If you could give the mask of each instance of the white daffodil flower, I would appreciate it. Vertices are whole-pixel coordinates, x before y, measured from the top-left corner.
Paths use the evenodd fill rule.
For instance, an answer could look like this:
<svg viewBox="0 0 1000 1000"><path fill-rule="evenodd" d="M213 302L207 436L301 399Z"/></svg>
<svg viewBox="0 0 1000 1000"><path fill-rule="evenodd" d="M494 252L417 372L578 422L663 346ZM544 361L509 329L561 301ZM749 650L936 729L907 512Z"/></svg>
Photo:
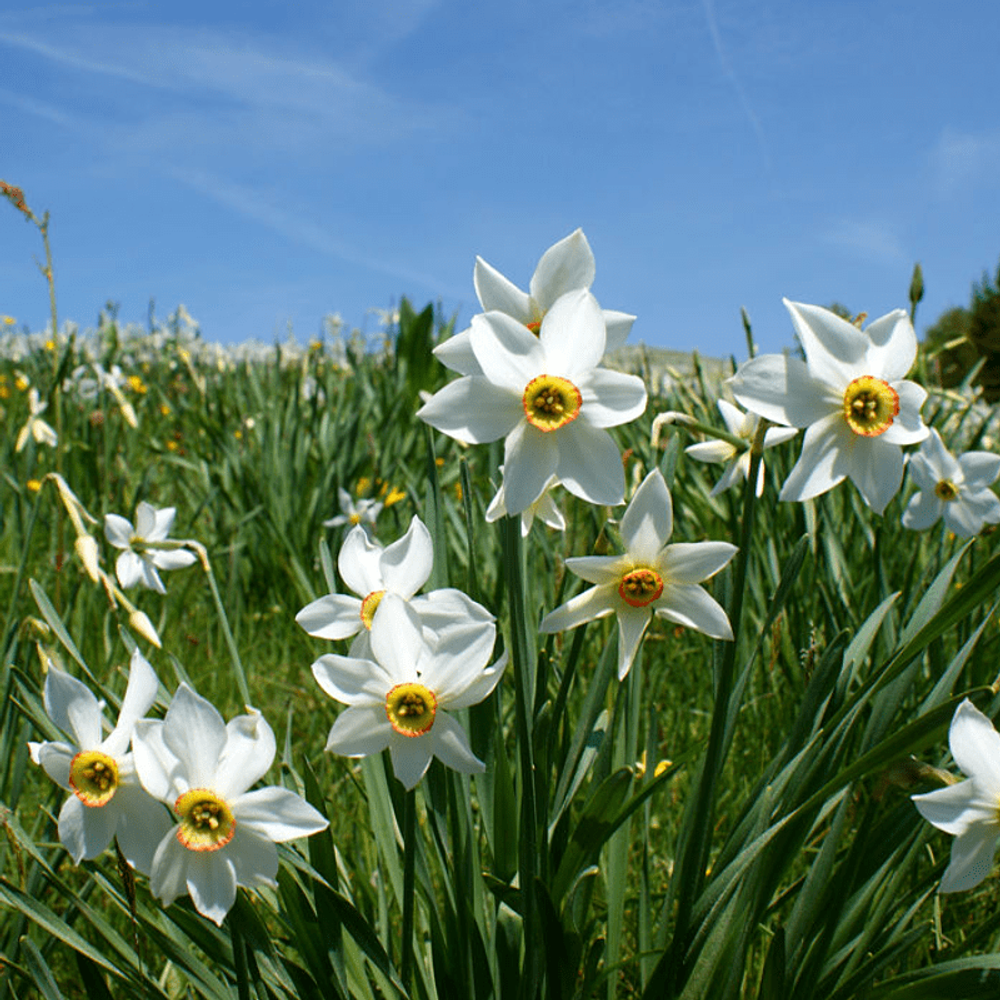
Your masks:
<svg viewBox="0 0 1000 1000"><path fill-rule="evenodd" d="M151 666L137 650L131 659L128 684L115 728L104 737L103 705L81 681L50 665L44 688L44 702L47 714L56 726L71 736L71 742L29 742L30 756L59 785L73 792L63 805L58 816L59 839L76 863L98 857L116 836L122 852L132 867L148 875L156 846L171 823L167 811L140 786L129 747L135 724L154 702L157 690L157 679Z"/></svg>
<svg viewBox="0 0 1000 1000"><path fill-rule="evenodd" d="M909 501L902 518L903 526L919 531L929 527L943 517L946 528L957 536L965 538L977 535L984 525L1000 523L1000 500L990 488L1000 475L1000 455L982 451L965 452L956 459L946 448L936 429L931 429L930 436L922 443L918 452L909 458L908 467L911 477L919 490Z"/></svg>
<svg viewBox="0 0 1000 1000"><path fill-rule="evenodd" d="M543 316L561 295L578 290L589 290L594 280L596 268L593 254L582 229L578 229L548 249L541 258L531 279L528 294L522 291L477 255L474 273L475 289L484 312L497 311L504 313L538 334ZM434 354L446 367L463 375L482 375L483 371L471 346L471 326L435 347ZM612 350L624 344L635 319L632 315L611 310L602 310L606 328L606 350Z"/></svg>
<svg viewBox="0 0 1000 1000"><path fill-rule="evenodd" d="M910 796L922 816L937 828L955 837L952 847L950 861L939 886L939 892L955 892L971 888L983 881L990 872L1000 830L1000 736L989 719L966 698L956 710L949 731L949 745L952 756L967 780L928 793Z"/></svg>
<svg viewBox="0 0 1000 1000"><path fill-rule="evenodd" d="M552 476L543 487L540 494L521 514L521 528L523 537L527 537L536 517L549 527L558 531L564 531L566 527L565 518L551 497L551 492L559 483L556 477ZM491 523L505 516L507 512L503 484L501 485L484 514L486 521ZM502 465L499 472L503 472Z"/></svg>
<svg viewBox="0 0 1000 1000"><path fill-rule="evenodd" d="M325 750L351 757L368 756L389 748L395 775L407 789L413 788L425 773L433 756L460 773L480 773L486 767L472 752L464 728L444 710L459 710L481 701L491 693L501 677L507 661L506 653L496 662L488 666L495 638L495 626L485 629L475 624L439 635L433 645L428 644L416 613L397 595L387 594L376 610L369 659L327 655L313 663L312 672L323 691L332 698L349 706L336 717Z"/></svg>
<svg viewBox="0 0 1000 1000"><path fill-rule="evenodd" d="M546 615L539 626L542 633L558 632L615 613L619 624L618 675L622 680L631 669L640 641L654 614L719 639L732 640L733 633L725 610L699 585L727 565L738 549L730 543L716 542L666 544L672 532L672 497L659 470L651 471L637 489L619 524L626 551L623 555L567 558L566 567L594 586Z"/></svg>
<svg viewBox="0 0 1000 1000"><path fill-rule="evenodd" d="M171 541L168 537L175 518L175 508L157 509L143 500L137 507L135 528L126 518L116 514L105 514L105 536L112 546L123 550L116 562L116 574L122 589L128 589L140 582L147 588L165 595L166 590L157 570L174 570L192 565L197 557L190 551L178 548L159 549L156 544Z"/></svg>
<svg viewBox="0 0 1000 1000"><path fill-rule="evenodd" d="M29 438L33 438L36 443L53 447L57 446L58 438L56 432L50 425L39 417L47 408L47 403L41 402L36 388L32 387L29 391L28 399L29 409L29 416L27 421L20 431L15 446L15 452L20 453L26 445Z"/></svg>
<svg viewBox="0 0 1000 1000"><path fill-rule="evenodd" d="M338 555L338 569L343 580L358 597L340 594L330 594L313 601L297 614L295 620L307 633L318 638L336 640L358 636L350 651L351 655L364 658L370 656L370 635L376 610L384 596L391 593L401 597L416 611L431 641L438 633L457 627L462 629L473 625L492 630L494 618L487 610L456 589L446 588L416 596L430 576L433 565L433 545L429 530L415 515L406 534L386 548L369 539L361 526L355 527L347 536Z"/></svg>
<svg viewBox="0 0 1000 1000"><path fill-rule="evenodd" d="M713 497L748 478L751 458L749 446L756 435L760 417L755 414L743 412L726 400L718 399L717 405L729 432L748 442L748 447L741 452L731 443L719 439L693 444L685 448L686 454L699 461L722 463L727 463L725 470L709 495ZM774 427L767 430L764 437L764 450L789 440L799 432L796 428ZM759 498L763 493L765 479L764 460L759 462L756 489L756 494Z"/></svg>
<svg viewBox="0 0 1000 1000"><path fill-rule="evenodd" d="M354 526L367 524L374 527L378 515L383 508L383 503L372 499L359 499L356 503L346 489L338 488L338 497L341 514L322 522L324 527L338 527L349 524Z"/></svg>
<svg viewBox="0 0 1000 1000"><path fill-rule="evenodd" d="M748 409L778 424L806 429L801 456L782 488L779 499L802 501L820 495L850 477L871 509L880 515L901 486L904 463L901 446L920 442L929 434L919 414L927 393L920 385L904 379L915 358L918 342L907 314L899 309L874 321L863 331L826 309L785 300L807 360L773 354L761 355L743 363L729 382L736 399Z"/></svg>
<svg viewBox="0 0 1000 1000"><path fill-rule="evenodd" d="M481 444L505 437L504 500L508 514L520 514L536 501L550 477L555 475L566 489L590 503L616 505L624 499L624 477L619 449L606 429L633 420L645 410L647 392L640 378L598 367L604 351L606 329L599 305L586 289L562 295L545 314L537 337L524 325L501 312L491 311L473 319L470 338L473 350L484 374L463 377L441 388L418 412L418 416L450 437Z"/></svg>
<svg viewBox="0 0 1000 1000"><path fill-rule="evenodd" d="M181 683L163 720L138 722L133 740L136 770L143 786L151 795L172 808L174 823L157 844L150 871L150 891L166 906L187 892L200 913L220 925L235 901L238 884L248 888L275 886L279 860L275 844L318 832L329 825L322 815L295 793L277 786L249 790L269 769L275 753L275 738L269 725L259 712L238 716L226 724L212 704Z"/></svg>

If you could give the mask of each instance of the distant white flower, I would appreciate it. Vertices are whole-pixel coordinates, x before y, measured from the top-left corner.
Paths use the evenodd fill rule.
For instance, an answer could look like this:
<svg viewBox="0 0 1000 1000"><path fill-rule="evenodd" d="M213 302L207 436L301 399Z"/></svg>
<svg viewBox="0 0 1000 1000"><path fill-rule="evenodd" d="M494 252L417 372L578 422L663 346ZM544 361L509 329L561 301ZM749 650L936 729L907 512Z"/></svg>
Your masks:
<svg viewBox="0 0 1000 1000"><path fill-rule="evenodd" d="M407 789L413 788L425 773L433 756L460 773L481 773L485 766L472 752L464 728L445 711L463 709L486 698L500 680L507 661L506 652L494 665L488 665L495 638L495 628L484 629L476 625L442 634L429 646L417 615L399 596L388 593L376 612L371 641L371 659L325 655L312 664L313 675L326 694L349 707L339 714L330 732L326 750L351 757L368 756L389 748L395 774Z"/></svg>
<svg viewBox="0 0 1000 1000"><path fill-rule="evenodd" d="M440 389L418 412L417 416L444 433L461 440L480 444L506 437L504 464L504 503L509 514L520 514L536 500L553 474L568 491L591 503L614 505L623 502L624 480L620 451L606 429L632 421L646 409L646 390L640 378L599 367L605 344L605 327L601 310L591 293L581 289L561 296L544 315L538 336L504 313L493 311L473 318L470 343L484 374L462 377Z"/></svg>
<svg viewBox="0 0 1000 1000"><path fill-rule="evenodd" d="M357 597L341 594L329 594L310 603L296 615L296 622L309 634L321 639L336 640L359 636L351 648L351 656L368 656L370 652L369 640L375 613L384 596L393 593L411 604L428 630L434 634L454 626L464 627L474 623L492 630L493 616L484 608L456 589L446 588L423 595L416 595L429 578L433 567L433 545L429 531L420 519L414 516L405 535L385 548L369 539L361 526L354 527L348 534L338 556L338 569L343 580Z"/></svg>
<svg viewBox="0 0 1000 1000"><path fill-rule="evenodd" d="M922 443L918 452L910 457L908 467L912 478L920 491L911 498L902 517L903 526L922 531L943 517L946 528L959 537L971 537L979 532L985 523L1000 524L1000 498L989 488L1000 476L1000 456L982 451L967 452L956 458L946 449L937 429L931 429L930 436Z"/></svg>
<svg viewBox="0 0 1000 1000"><path fill-rule="evenodd" d="M182 894L189 893L197 911L220 925L235 901L237 887L275 886L279 862L275 844L318 832L329 825L321 814L296 794L278 786L249 790L269 769L275 753L275 736L263 716L256 712L234 718L227 725L212 704L181 683L163 720L145 720L137 724L133 742L136 769L145 790L172 809L175 822L157 845L150 872L150 890L166 907Z"/></svg>
<svg viewBox="0 0 1000 1000"><path fill-rule="evenodd" d="M359 499L356 503L346 489L338 488L338 497L341 514L322 522L324 527L338 527L349 524L353 526L366 524L374 527L378 515L383 508L383 503L372 499Z"/></svg>
<svg viewBox="0 0 1000 1000"><path fill-rule="evenodd" d="M147 588L165 595L166 590L157 571L183 568L193 564L197 558L194 553L180 548L157 548L157 544L170 541L169 536L176 514L175 508L157 509L143 500L137 507L135 528L125 517L114 514L105 514L105 535L110 545L123 550L116 562L116 574L122 588L127 589L140 582Z"/></svg>
<svg viewBox="0 0 1000 1000"><path fill-rule="evenodd" d="M746 479L749 474L751 456L749 446L755 438L760 419L756 414L744 413L724 399L718 399L717 405L729 432L748 442L748 447L741 452L731 443L719 439L693 444L685 448L685 452L697 461L727 463L726 468L709 495L713 497ZM772 427L765 432L764 445L766 449L789 440L799 432L796 428ZM764 463L762 459L759 463L756 490L757 497L762 496L765 480Z"/></svg>
<svg viewBox="0 0 1000 1000"><path fill-rule="evenodd" d="M551 492L559 483L556 477L552 476L543 487L540 494L521 514L522 536L527 537L536 517L553 530L564 531L566 527L565 518L552 499ZM485 513L485 520L491 523L507 515L503 483L502 483ZM499 471L503 472L502 465Z"/></svg>
<svg viewBox="0 0 1000 1000"><path fill-rule="evenodd" d="M594 280L596 268L593 254L582 229L578 229L548 249L540 259L529 285L529 293L523 292L477 255L474 276L476 292L484 312L501 311L538 334L543 317L561 295L575 290L589 290ZM445 341L434 350L435 356L447 367L463 375L482 375L483 371L471 346L471 326ZM606 351L618 348L624 344L635 319L632 315L610 310L602 310L606 328Z"/></svg>
<svg viewBox="0 0 1000 1000"><path fill-rule="evenodd" d="M806 429L802 453L782 489L779 499L802 501L818 496L850 477L871 509L880 515L901 486L903 470L902 446L917 443L928 435L919 413L927 394L921 386L903 378L913 364L918 344L907 313L899 309L873 322L863 331L826 309L785 300L807 360L773 354L761 355L742 363L729 383L736 399L748 409L778 424Z"/></svg>
<svg viewBox="0 0 1000 1000"><path fill-rule="evenodd" d="M931 792L911 797L922 816L936 827L956 838L952 846L950 863L943 876L939 888L939 892L954 892L971 888L983 881L990 872L1000 830L1000 737L988 718L966 698L956 710L949 731L949 745L952 756L967 780Z"/></svg>
<svg viewBox="0 0 1000 1000"><path fill-rule="evenodd" d="M31 757L58 784L74 793L63 804L58 819L59 839L76 863L98 857L116 836L125 857L134 868L148 875L157 844L171 824L165 808L143 790L136 775L132 754L128 749L136 722L151 706L157 693L157 679L148 661L136 650L131 659L128 684L115 728L105 737L103 705L82 682L50 665L43 694L46 712L57 727L71 736L71 742L51 741L29 743Z"/></svg>
<svg viewBox="0 0 1000 1000"><path fill-rule="evenodd" d="M672 532L672 499L661 472L653 470L639 486L621 520L620 529L626 552L620 556L567 558L566 567L595 586L573 598L544 617L539 631L552 634L615 613L619 624L618 675L622 680L631 668L641 639L654 614L721 640L734 638L726 612L699 584L719 571L732 559L738 548L726 542L679 543L666 544Z"/></svg>
<svg viewBox="0 0 1000 1000"><path fill-rule="evenodd" d="M27 421L20 431L15 446L15 452L20 453L26 445L29 438L33 438L36 443L53 447L57 446L58 438L54 429L39 416L47 409L47 403L41 402L36 388L32 387L29 391L28 399L29 409L29 416Z"/></svg>

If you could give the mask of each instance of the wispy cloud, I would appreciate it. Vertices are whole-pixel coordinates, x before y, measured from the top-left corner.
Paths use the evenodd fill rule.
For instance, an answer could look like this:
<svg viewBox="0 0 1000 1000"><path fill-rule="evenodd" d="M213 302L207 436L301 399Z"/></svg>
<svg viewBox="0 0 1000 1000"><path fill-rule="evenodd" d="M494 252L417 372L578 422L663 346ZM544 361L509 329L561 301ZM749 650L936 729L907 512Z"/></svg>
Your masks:
<svg viewBox="0 0 1000 1000"><path fill-rule="evenodd" d="M931 151L931 166L935 188L940 196L948 198L986 180L995 184L1000 174L1000 132L986 132L977 134L946 128Z"/></svg>
<svg viewBox="0 0 1000 1000"><path fill-rule="evenodd" d="M850 251L868 261L880 264L891 264L908 263L914 259L890 225L884 222L875 220L852 220L844 219L834 223L822 235L826 242Z"/></svg>
<svg viewBox="0 0 1000 1000"><path fill-rule="evenodd" d="M79 128L78 120L71 115L48 103L0 88L0 102L25 113L30 114L66 128Z"/></svg>

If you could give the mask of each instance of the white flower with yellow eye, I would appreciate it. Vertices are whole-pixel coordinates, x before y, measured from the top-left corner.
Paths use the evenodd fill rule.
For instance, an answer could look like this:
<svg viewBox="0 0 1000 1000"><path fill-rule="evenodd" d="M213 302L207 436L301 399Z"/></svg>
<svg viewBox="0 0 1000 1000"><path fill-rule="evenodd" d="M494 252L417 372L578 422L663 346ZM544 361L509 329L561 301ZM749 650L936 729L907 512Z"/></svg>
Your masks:
<svg viewBox="0 0 1000 1000"><path fill-rule="evenodd" d="M387 594L378 607L371 635L371 660L327 654L311 665L314 677L327 695L348 706L335 720L325 749L350 757L363 757L389 749L395 774L407 789L413 788L425 773L433 756L462 774L483 772L483 763L472 752L465 730L446 710L458 710L480 702L492 692L506 667L506 654L489 666L495 638L495 626L487 629L473 622L465 630L457 627L439 636L433 646L427 643L418 615L397 595Z"/></svg>
<svg viewBox="0 0 1000 1000"><path fill-rule="evenodd" d="M47 403L41 402L36 388L32 387L29 391L28 401L29 407L29 418L19 433L15 446L15 452L20 453L26 445L29 438L33 438L36 443L52 447L57 446L58 440L56 432L48 423L41 419L40 414L47 410Z"/></svg>
<svg viewBox="0 0 1000 1000"><path fill-rule="evenodd" d="M194 553L182 548L157 548L158 543L170 543L169 534L172 528L176 512L173 507L158 509L143 500L137 505L135 526L124 517L111 513L105 515L105 536L112 546L123 550L116 560L116 574L123 590L138 584L162 594L167 592L157 571L184 568L193 564L197 558Z"/></svg>
<svg viewBox="0 0 1000 1000"><path fill-rule="evenodd" d="M361 498L355 502L348 491L341 487L338 491L338 497L341 514L322 522L324 527L331 527L367 525L374 527L377 518L383 507L383 503L369 498Z"/></svg>

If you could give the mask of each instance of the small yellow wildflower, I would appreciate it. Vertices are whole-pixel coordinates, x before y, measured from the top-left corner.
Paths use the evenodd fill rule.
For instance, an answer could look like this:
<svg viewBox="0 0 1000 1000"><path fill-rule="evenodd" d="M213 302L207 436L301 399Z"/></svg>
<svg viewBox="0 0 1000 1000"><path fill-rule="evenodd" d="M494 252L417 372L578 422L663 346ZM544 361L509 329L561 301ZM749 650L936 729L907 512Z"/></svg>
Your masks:
<svg viewBox="0 0 1000 1000"><path fill-rule="evenodd" d="M368 477L360 477L357 482L356 487L356 495L360 496L368 492L371 486L371 479Z"/></svg>
<svg viewBox="0 0 1000 1000"><path fill-rule="evenodd" d="M148 390L142 379L137 375L130 375L127 380L129 387L138 394L146 394Z"/></svg>
<svg viewBox="0 0 1000 1000"><path fill-rule="evenodd" d="M159 410L160 414L165 417L169 416L172 411L171 407L166 403L161 403Z"/></svg>
<svg viewBox="0 0 1000 1000"><path fill-rule="evenodd" d="M15 385L18 390L24 392L30 387L30 380L22 373L18 372L15 379Z"/></svg>
<svg viewBox="0 0 1000 1000"><path fill-rule="evenodd" d="M166 441L166 449L171 452L176 452L179 447L178 443L174 440L171 439Z"/></svg>
<svg viewBox="0 0 1000 1000"><path fill-rule="evenodd" d="M26 488L31 492L38 493L42 487L42 481L33 478L26 481Z"/></svg>
<svg viewBox="0 0 1000 1000"><path fill-rule="evenodd" d="M16 319L12 317L7 315L3 315L0 320L4 326L12 326L16 325Z"/></svg>
<svg viewBox="0 0 1000 1000"><path fill-rule="evenodd" d="M45 341L45 350L51 352L55 352L57 346L56 341L50 338Z"/></svg>
<svg viewBox="0 0 1000 1000"><path fill-rule="evenodd" d="M384 506L387 507L391 506L406 498L406 492L398 488L393 487L386 497L384 502Z"/></svg>

